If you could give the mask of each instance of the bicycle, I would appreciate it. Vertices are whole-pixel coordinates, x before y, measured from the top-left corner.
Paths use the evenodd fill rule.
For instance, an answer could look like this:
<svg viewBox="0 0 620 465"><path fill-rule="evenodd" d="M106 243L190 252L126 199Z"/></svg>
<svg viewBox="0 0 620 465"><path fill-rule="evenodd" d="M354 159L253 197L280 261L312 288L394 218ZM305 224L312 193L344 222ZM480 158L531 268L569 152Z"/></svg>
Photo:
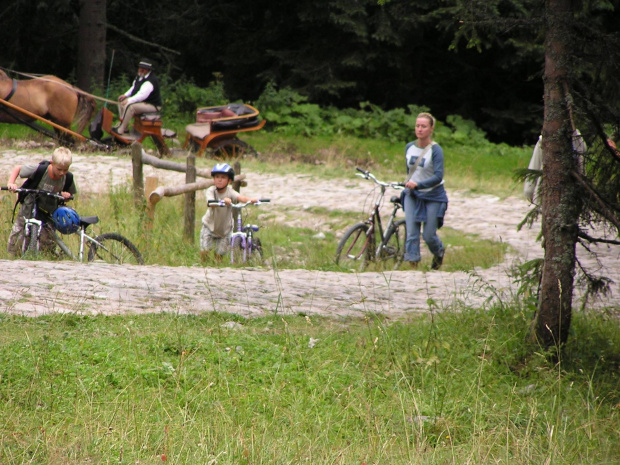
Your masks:
<svg viewBox="0 0 620 465"><path fill-rule="evenodd" d="M62 207L65 200L61 195L37 189L18 188L15 192L35 195L30 218L25 218L24 235L22 246L22 256L26 258L38 256L41 250L40 243L41 232L45 229L51 238L65 255L74 260L83 262L85 254L85 244L89 247L87 256L88 262L99 261L115 264L133 264L144 265L143 257L135 245L122 235L115 233L105 233L93 238L86 233L88 227L99 222L99 218L95 216L80 216L75 213L79 218L79 223L71 230L70 234L75 233L79 235L79 252L75 255L58 234L52 218L38 209L38 204L37 200L39 196L48 196L59 200ZM1 187L1 190L8 190L8 187Z"/></svg>
<svg viewBox="0 0 620 465"><path fill-rule="evenodd" d="M231 204L231 207L238 210L236 223L237 223L236 231L232 232L230 243L230 258L231 264L241 261L244 263L248 262L254 257L258 256L258 260L262 260L263 254L262 245L260 239L254 237L254 233L259 231L259 226L251 224L243 226L241 210L246 206L251 204L251 202L245 202L243 203ZM218 205L218 207L227 207L223 200L208 200L208 206ZM259 199L257 203L253 204L257 206L263 203L269 203L271 199Z"/></svg>
<svg viewBox="0 0 620 465"><path fill-rule="evenodd" d="M404 219L396 220L397 213L402 207L399 196L392 196L390 201L394 206L384 231L380 214L380 208L387 188L404 189L404 183L388 183L380 181L371 173L356 167L356 175L368 180L372 181L381 188L369 217L364 221L351 226L345 233L338 245L335 257L336 264L349 269L364 270L370 262L397 270L404 258L404 249L406 237L406 227Z"/></svg>

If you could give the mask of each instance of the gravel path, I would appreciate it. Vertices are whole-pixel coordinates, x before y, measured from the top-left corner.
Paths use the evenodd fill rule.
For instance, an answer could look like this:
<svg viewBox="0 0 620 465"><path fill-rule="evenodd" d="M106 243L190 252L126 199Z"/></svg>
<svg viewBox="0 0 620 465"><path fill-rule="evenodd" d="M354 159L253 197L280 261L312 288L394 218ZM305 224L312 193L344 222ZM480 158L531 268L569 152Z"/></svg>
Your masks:
<svg viewBox="0 0 620 465"><path fill-rule="evenodd" d="M3 272L0 278L0 311L34 316L54 312L77 312L111 314L171 311L182 313L198 313L206 311L227 311L250 317L267 314L315 314L346 317L371 312L387 314L395 318L418 312L455 307L463 304L478 307L500 299L508 301L517 289L506 271L517 261L543 256L540 244L534 240L541 226L517 232L516 227L528 209L527 201L514 197L503 200L494 197L447 190L451 201L445 223L455 229L484 238L505 241L515 250L504 263L489 269L476 269L471 272L446 272L404 271L356 274L299 270L244 269L146 266L141 267L63 262L26 262L19 260L0 260ZM304 207L322 207L359 212L362 198L370 189L369 182L352 176L340 184L298 175L255 175L249 174L247 191L258 196L271 198L280 206L299 207L299 196L290 196L291 192L301 193ZM131 159L112 156L75 154L72 168L82 192L104 192L112 186L125 183L131 175ZM596 247L601 257L600 270L614 281L612 295L588 305L599 307L620 305L620 247ZM6 150L0 153L0 169L6 173L16 164L31 163L41 157L26 150ZM161 185L182 183L185 175L145 167L145 175L158 175ZM591 259L580 255L585 262L594 265ZM577 300L582 293L577 289Z"/></svg>

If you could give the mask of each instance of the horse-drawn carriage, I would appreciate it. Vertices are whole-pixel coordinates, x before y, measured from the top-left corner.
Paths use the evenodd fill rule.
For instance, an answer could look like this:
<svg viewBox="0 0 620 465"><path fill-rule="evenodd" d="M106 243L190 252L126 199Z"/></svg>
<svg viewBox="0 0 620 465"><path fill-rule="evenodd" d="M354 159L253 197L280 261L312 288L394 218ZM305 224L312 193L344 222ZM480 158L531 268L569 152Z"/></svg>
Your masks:
<svg viewBox="0 0 620 465"><path fill-rule="evenodd" d="M250 105L234 103L225 105L199 108L196 113L196 123L185 126L187 133L183 148L196 151L198 155L204 154L207 149L211 150L214 156L218 158L231 159L247 156L257 156L256 150L248 144L237 137L237 133L260 130L265 124L265 120L258 120L259 111ZM113 114L105 108L103 114L103 129L112 136L117 144L127 145L135 141L141 142L148 137L152 139L161 155L167 155L169 151L164 139L177 136L172 130L162 128L162 122L160 113L146 113L134 116L133 129L129 134L120 135L114 132L112 126Z"/></svg>
<svg viewBox="0 0 620 465"><path fill-rule="evenodd" d="M186 126L186 138L183 147L196 150L199 155L204 153L207 148L212 149L216 157L223 158L237 158L245 156L257 156L256 150L248 144L237 137L237 133L260 130L267 121L258 119L259 111L255 108L246 104L233 103L227 105L198 108L196 115L196 123Z"/></svg>
<svg viewBox="0 0 620 465"><path fill-rule="evenodd" d="M176 133L163 127L160 113L147 113L138 115L134 118L132 130L126 134L119 135L113 131L114 114L104 105L90 127L90 137L83 136L82 132L92 116L96 108L95 98L64 81L54 76L45 76L23 81L12 80L0 69L0 122L25 124L40 132L60 140L64 143L75 141L88 141L105 148L112 149L115 145L126 146L136 141L141 142L150 137L161 155L168 155L170 151L164 139L175 137ZM265 124L265 120L260 120L258 110L250 105L235 103L226 105L198 108L196 115L196 123L188 125L184 148L197 151L200 156L209 148L217 158L236 158L249 155L257 156L256 151L248 144L237 138L237 133L260 130ZM38 124L33 124L34 119L53 126L55 133ZM69 128L74 121L77 127L75 132ZM105 138L103 131L109 134Z"/></svg>

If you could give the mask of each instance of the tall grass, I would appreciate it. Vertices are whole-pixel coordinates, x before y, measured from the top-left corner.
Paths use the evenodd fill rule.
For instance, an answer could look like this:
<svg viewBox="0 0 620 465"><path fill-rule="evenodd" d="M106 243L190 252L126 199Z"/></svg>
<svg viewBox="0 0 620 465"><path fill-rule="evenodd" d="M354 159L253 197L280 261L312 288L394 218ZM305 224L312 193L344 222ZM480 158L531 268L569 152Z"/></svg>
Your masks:
<svg viewBox="0 0 620 465"><path fill-rule="evenodd" d="M169 463L255 464L338 463L363 464L510 463L616 463L620 458L618 374L620 363L617 324L600 315L578 315L574 323L574 335L561 362L554 366L524 344L528 315L519 307L507 306L502 310L445 312L394 323L368 313L365 317L332 319L270 316L249 320L222 313L195 315L158 314L126 317L51 315L34 319L0 315L0 462L4 464L160 463L164 456Z"/></svg>

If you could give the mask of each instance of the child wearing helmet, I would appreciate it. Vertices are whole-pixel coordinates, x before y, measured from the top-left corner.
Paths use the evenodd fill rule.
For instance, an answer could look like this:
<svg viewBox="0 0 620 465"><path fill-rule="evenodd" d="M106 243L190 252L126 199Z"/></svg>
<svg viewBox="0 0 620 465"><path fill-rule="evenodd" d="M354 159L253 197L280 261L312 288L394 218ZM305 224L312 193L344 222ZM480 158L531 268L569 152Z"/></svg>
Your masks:
<svg viewBox="0 0 620 465"><path fill-rule="evenodd" d="M15 166L9 175L7 186L9 191L15 192L18 187L16 183L17 177L27 178L22 187L33 189L37 189L60 194L67 200L77 193L73 175L68 171L72 161L72 153L67 147L59 147L54 150L50 161L46 160L38 164L20 165ZM25 197L14 222L8 241L7 251L11 256L15 256L23 239L25 223L25 218L30 216L35 198L31 193ZM50 196L38 198L38 208L40 213L49 216L58 208L58 201ZM53 248L54 242L44 227L39 238L43 248Z"/></svg>
<svg viewBox="0 0 620 465"><path fill-rule="evenodd" d="M202 219L202 227L200 237L201 256L204 263L209 258L209 251L213 250L215 259L219 262L229 249L230 238L234 227L231 204L241 202L248 202L257 203L258 199L244 196L234 190L230 184L234 179L235 174L233 169L228 163L218 163L212 168L211 173L215 184L206 190L206 200L223 200L228 207L224 208L216 206L208 207L206 212Z"/></svg>

